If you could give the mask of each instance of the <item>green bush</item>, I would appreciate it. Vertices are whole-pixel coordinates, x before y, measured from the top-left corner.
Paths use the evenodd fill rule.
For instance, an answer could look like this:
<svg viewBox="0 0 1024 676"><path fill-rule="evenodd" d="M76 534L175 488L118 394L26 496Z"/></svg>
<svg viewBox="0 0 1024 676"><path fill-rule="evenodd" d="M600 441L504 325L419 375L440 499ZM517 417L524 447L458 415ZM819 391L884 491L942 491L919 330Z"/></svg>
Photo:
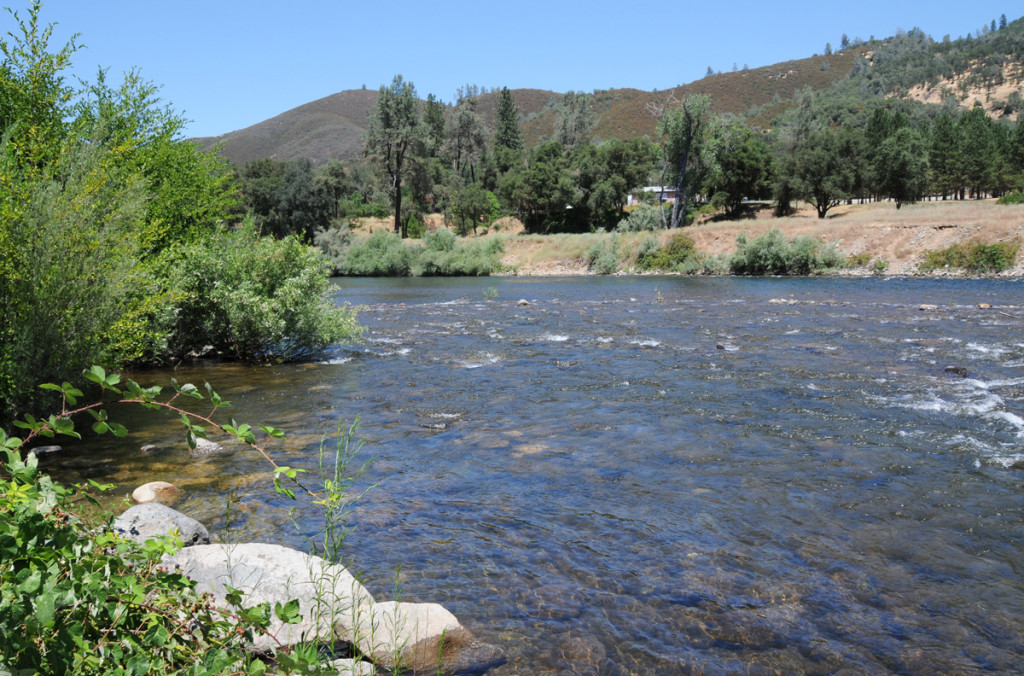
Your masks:
<svg viewBox="0 0 1024 676"><path fill-rule="evenodd" d="M998 204L1005 205L1009 205L1024 204L1024 190L1016 190L1000 197L997 201Z"/></svg>
<svg viewBox="0 0 1024 676"><path fill-rule="evenodd" d="M587 253L587 257L589 268L592 272L602 275L614 274L618 270L619 261L617 250L617 241L615 237L598 242L591 246Z"/></svg>
<svg viewBox="0 0 1024 676"><path fill-rule="evenodd" d="M486 276L501 270L500 254L504 251L503 239L496 237L485 239L460 239L448 228L439 228L425 237L423 248L417 251L412 268L413 274L419 276Z"/></svg>
<svg viewBox="0 0 1024 676"><path fill-rule="evenodd" d="M737 250L730 259L729 266L732 273L739 275L808 275L831 269L842 268L845 264L845 259L833 245L825 246L812 237L798 237L787 241L780 230L774 229L755 238L752 242L748 242L744 232L737 237Z"/></svg>
<svg viewBox="0 0 1024 676"><path fill-rule="evenodd" d="M693 240L688 235L681 233L676 233L665 246L652 250L649 242L642 243L637 257L637 267L642 270L655 270L680 271L681 266L688 264L698 257Z"/></svg>
<svg viewBox="0 0 1024 676"><path fill-rule="evenodd" d="M347 250L343 263L335 269L337 274L349 276L388 277L409 276L411 269L413 254L398 235L390 231L380 230L366 237L353 241Z"/></svg>
<svg viewBox="0 0 1024 676"><path fill-rule="evenodd" d="M624 219L617 224L616 230L620 232L631 232L652 231L662 229L664 226L662 219L662 211L661 207L643 204L639 206L635 209Z"/></svg>
<svg viewBox="0 0 1024 676"><path fill-rule="evenodd" d="M929 250L925 252L925 260L919 268L921 272L931 272L938 269L946 268L959 269L976 274L997 273L1012 268L1015 264L1019 247L1019 243L1005 243L985 244L978 241L967 244L955 244L943 250Z"/></svg>
<svg viewBox="0 0 1024 676"><path fill-rule="evenodd" d="M210 345L225 355L248 361L293 361L314 356L330 345L353 339L360 333L355 311L346 306L336 307L328 297L328 265L318 250L304 244L293 236L278 240L257 235L250 221L236 230L222 232L206 241L185 248L172 266L171 275L176 295L177 322L170 340L169 351L178 358L199 346Z"/></svg>

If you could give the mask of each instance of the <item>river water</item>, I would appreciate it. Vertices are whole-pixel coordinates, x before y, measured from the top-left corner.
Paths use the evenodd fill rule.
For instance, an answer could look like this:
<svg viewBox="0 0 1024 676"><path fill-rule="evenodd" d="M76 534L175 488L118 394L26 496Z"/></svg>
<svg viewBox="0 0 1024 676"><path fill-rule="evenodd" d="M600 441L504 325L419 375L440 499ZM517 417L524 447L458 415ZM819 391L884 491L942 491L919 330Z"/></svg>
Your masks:
<svg viewBox="0 0 1024 676"><path fill-rule="evenodd" d="M204 365L137 374L143 384L209 381L232 405L236 419L278 425L290 434L275 450L279 462L316 471L320 438L359 416L366 472L352 484L353 494L369 489L352 508L345 556L377 598L441 602L482 640L502 647L509 659L490 674L863 673L1013 673L1024 663L1024 353L1024 282L1003 280L591 277L337 281L337 299L364 306L365 342L333 351L321 363L281 366ZM125 411L133 433L127 443L106 440L71 449L50 468L59 477L115 480L126 491L147 480L166 479L183 486L187 497L176 507L203 521L224 541L262 540L304 547L323 519L307 498L294 503L274 495L265 461L242 449L200 460L190 460L173 423ZM155 442L160 450L144 457L137 448ZM947 366L966 367L967 377L945 371Z"/></svg>

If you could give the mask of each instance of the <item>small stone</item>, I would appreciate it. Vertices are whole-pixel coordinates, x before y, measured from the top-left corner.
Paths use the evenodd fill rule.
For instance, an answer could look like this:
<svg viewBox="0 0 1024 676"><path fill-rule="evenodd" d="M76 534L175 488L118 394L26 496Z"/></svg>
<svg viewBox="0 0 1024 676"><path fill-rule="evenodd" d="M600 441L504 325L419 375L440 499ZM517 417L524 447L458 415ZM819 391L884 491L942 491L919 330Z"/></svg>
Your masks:
<svg viewBox="0 0 1024 676"><path fill-rule="evenodd" d="M716 345L716 349L720 350L724 350L726 349L725 345L721 343L717 343Z"/></svg>
<svg viewBox="0 0 1024 676"><path fill-rule="evenodd" d="M143 504L152 502L156 502L167 505L173 504L177 501L181 494L181 490L173 484L163 481L150 482L138 487L132 492L131 496L134 502L138 504Z"/></svg>
<svg viewBox="0 0 1024 676"><path fill-rule="evenodd" d="M516 303L517 306L522 307L526 307L531 305L531 304L528 300L524 299L519 299Z"/></svg>
<svg viewBox="0 0 1024 676"><path fill-rule="evenodd" d="M968 373L968 369L966 367L950 365L945 367L944 370L947 373L959 376L960 377L967 377Z"/></svg>
<svg viewBox="0 0 1024 676"><path fill-rule="evenodd" d="M991 309L992 306L988 303L979 303L977 307L980 309Z"/></svg>
<svg viewBox="0 0 1024 676"><path fill-rule="evenodd" d="M919 311L934 311L938 310L938 305L932 304L923 304L919 306Z"/></svg>
<svg viewBox="0 0 1024 676"><path fill-rule="evenodd" d="M219 452L224 450L220 444L197 436L195 448L190 450L191 455L198 457L204 456Z"/></svg>
<svg viewBox="0 0 1024 676"><path fill-rule="evenodd" d="M147 455L151 454L157 451L158 447L154 444L147 444L140 447L140 453Z"/></svg>

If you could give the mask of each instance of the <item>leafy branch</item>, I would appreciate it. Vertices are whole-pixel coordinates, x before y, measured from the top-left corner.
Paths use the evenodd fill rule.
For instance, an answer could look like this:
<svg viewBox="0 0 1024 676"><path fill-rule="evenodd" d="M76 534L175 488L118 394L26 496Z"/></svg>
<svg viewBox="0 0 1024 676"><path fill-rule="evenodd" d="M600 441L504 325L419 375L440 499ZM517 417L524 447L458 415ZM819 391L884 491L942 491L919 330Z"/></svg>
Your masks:
<svg viewBox="0 0 1024 676"><path fill-rule="evenodd" d="M74 418L86 413L94 419L91 428L95 434L112 434L116 437L127 436L127 428L110 420L106 407L111 404L135 404L151 410L164 410L176 414L186 430L186 441L190 450L195 450L199 438L208 439L208 428L232 437L255 450L273 467L275 491L294 500L295 492L281 481L286 478L310 495L318 495L299 481L298 475L306 470L279 465L271 456L267 450L272 441L285 439L284 432L271 426L260 424L259 428L266 436L259 441L252 426L231 419L226 423L217 422L213 417L222 409L230 408L231 402L224 399L206 382L206 396L193 383L179 384L175 378L170 379L174 394L163 400L163 388L159 386L143 387L130 378L123 381L118 373L108 374L102 367L94 365L82 374L86 379L100 387L101 395L98 401L79 406L79 401L84 395L81 390L66 381L61 384L46 383L39 386L43 390L61 393L61 410L41 420L29 414L13 422L14 427L28 431L24 438L8 437L0 429L0 447L17 452L38 437L52 438L58 435L81 439L81 434L76 430ZM211 407L208 413L198 413L184 408L181 402L186 399L210 402ZM114 395L113 399L105 400L106 393Z"/></svg>

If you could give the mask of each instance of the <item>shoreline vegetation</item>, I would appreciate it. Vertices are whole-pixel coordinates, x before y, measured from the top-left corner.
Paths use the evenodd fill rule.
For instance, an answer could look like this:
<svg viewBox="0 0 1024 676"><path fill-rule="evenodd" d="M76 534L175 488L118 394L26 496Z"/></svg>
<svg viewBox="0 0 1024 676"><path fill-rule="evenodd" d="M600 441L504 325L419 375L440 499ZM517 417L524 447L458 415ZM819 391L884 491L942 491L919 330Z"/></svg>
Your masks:
<svg viewBox="0 0 1024 676"><path fill-rule="evenodd" d="M926 201L896 209L890 201L836 206L826 219L818 219L814 208L805 204L789 217L771 217L768 207L745 220L698 220L695 224L674 230L541 235L524 233L522 224L511 218L500 219L486 232L457 241L471 243L480 251L499 252L490 267L478 266L478 272L461 273L500 276L564 276L608 274L737 274L729 265L742 235L750 242L777 230L786 241L809 238L832 250L838 266L787 274L822 274L852 276L971 276L984 274L1015 278L1024 277L1024 261L1015 252L1024 240L1024 205L1006 205L990 200ZM680 234L692 241L689 256L705 260L707 264L643 268L642 257L652 238L661 250ZM975 269L960 267L940 254L977 245L1000 246L1011 256L996 269ZM390 219L360 218L349 222L351 240L356 242L391 231ZM429 234L445 227L440 214L424 219ZM422 240L407 239L403 242L405 249L425 246ZM379 277L394 274L377 270ZM417 273L406 268L400 275Z"/></svg>

